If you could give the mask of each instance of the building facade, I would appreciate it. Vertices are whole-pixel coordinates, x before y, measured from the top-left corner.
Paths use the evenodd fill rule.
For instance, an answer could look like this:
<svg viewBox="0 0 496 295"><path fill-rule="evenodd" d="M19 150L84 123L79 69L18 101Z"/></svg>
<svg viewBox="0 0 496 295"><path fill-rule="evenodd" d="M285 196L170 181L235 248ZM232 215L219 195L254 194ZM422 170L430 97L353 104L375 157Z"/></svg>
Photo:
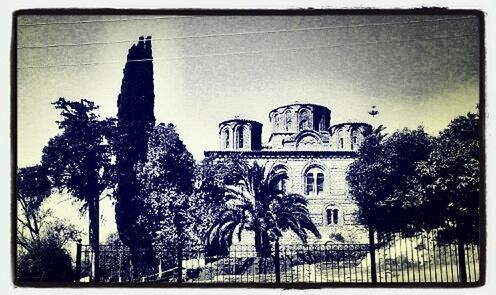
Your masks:
<svg viewBox="0 0 496 295"><path fill-rule="evenodd" d="M310 242L362 242L366 241L364 229L355 219L358 208L349 195L345 177L348 166L354 161L358 149L366 136L372 129L371 125L358 122L331 125L331 112L327 107L313 104L296 103L276 108L269 113L270 135L267 143L262 144L262 124L252 120L237 118L224 121L219 124L219 151L206 151L205 156L224 157L236 152L250 163L256 162L265 167L265 172L278 178L277 185L288 192L300 194L308 198L311 217L322 236L320 240L310 235ZM283 238L282 243L297 242L297 237L288 232Z"/></svg>

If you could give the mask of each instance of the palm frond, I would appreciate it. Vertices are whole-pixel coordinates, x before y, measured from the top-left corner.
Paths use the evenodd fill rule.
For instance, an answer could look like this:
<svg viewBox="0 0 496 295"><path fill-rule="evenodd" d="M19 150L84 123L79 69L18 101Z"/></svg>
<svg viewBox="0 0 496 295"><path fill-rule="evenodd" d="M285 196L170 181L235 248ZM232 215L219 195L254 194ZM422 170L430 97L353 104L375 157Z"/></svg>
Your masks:
<svg viewBox="0 0 496 295"><path fill-rule="evenodd" d="M235 233L240 241L243 229L249 229L259 233L263 233L269 240L261 244L266 245L271 241L279 239L284 231L291 230L305 243L308 237L307 230L320 239L321 236L310 217L307 198L301 195L292 193L288 194L276 188L271 180L271 175L265 176L265 169L256 162L250 167L246 167L245 173L241 177L246 187L233 185L225 187L225 199L227 208L219 216L218 220L214 223L209 232L208 241L212 243L216 242L220 246L225 247L232 244L232 239Z"/></svg>
<svg viewBox="0 0 496 295"><path fill-rule="evenodd" d="M252 196L246 191L239 187L235 186L226 186L224 200L226 204L232 207L247 208L252 208L255 206L255 202Z"/></svg>

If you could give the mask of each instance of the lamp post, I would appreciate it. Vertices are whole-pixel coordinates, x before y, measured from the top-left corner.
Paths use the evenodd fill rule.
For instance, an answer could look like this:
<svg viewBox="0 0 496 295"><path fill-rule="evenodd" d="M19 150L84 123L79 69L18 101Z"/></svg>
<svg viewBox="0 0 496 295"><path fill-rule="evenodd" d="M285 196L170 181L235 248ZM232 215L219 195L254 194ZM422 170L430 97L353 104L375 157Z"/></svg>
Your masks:
<svg viewBox="0 0 496 295"><path fill-rule="evenodd" d="M377 110L375 105L373 105L371 110L367 113L372 116L373 120L373 123L375 123L375 116L379 114L379 111Z"/></svg>

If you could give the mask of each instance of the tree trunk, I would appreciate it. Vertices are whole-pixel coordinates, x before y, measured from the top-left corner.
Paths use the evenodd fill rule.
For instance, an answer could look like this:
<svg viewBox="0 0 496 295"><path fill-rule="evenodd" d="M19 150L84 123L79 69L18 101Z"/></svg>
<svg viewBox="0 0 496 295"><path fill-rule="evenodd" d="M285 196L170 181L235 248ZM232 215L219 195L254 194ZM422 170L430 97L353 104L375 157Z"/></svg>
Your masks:
<svg viewBox="0 0 496 295"><path fill-rule="evenodd" d="M280 283L280 251L279 238L277 238L275 242L275 246L274 263L275 273L276 283Z"/></svg>
<svg viewBox="0 0 496 295"><path fill-rule="evenodd" d="M94 196L88 200L88 205L89 227L89 242L91 249L93 253L93 259L92 263L93 267L93 281L98 283L100 279L99 258L99 213L99 200L98 196Z"/></svg>
<svg viewBox="0 0 496 295"><path fill-rule="evenodd" d="M465 247L463 232L461 224L458 221L457 226L457 247L458 257L460 280L461 283L466 283L467 281L466 263L465 256Z"/></svg>
<svg viewBox="0 0 496 295"><path fill-rule="evenodd" d="M254 232L255 234L255 248L257 256L260 256L261 254L262 244L262 240L261 233L259 229L255 228Z"/></svg>
<svg viewBox="0 0 496 295"><path fill-rule="evenodd" d="M256 230L255 233L255 248L258 255L258 256L263 257L270 257L271 253L270 242L268 234L264 232L261 230Z"/></svg>
<svg viewBox="0 0 496 295"><path fill-rule="evenodd" d="M260 229L259 229L255 231L255 248L257 253L258 261L259 274L265 274L267 271L267 264L268 262L271 258L271 250L269 238L268 234Z"/></svg>

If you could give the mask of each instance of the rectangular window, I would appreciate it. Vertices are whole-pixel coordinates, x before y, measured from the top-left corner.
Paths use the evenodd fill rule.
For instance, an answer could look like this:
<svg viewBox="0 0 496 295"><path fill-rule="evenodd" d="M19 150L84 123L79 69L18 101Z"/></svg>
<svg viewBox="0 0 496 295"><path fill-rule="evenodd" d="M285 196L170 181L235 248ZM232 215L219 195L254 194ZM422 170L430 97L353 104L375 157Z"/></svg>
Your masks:
<svg viewBox="0 0 496 295"><path fill-rule="evenodd" d="M317 194L322 193L324 189L324 174L320 173L318 173L317 176Z"/></svg>
<svg viewBox="0 0 496 295"><path fill-rule="evenodd" d="M314 192L314 179L313 174L310 174L310 173L306 175L306 193L307 195Z"/></svg>
<svg viewBox="0 0 496 295"><path fill-rule="evenodd" d="M339 140L340 144L340 148L343 149L344 147L344 142L343 138L340 138Z"/></svg>

